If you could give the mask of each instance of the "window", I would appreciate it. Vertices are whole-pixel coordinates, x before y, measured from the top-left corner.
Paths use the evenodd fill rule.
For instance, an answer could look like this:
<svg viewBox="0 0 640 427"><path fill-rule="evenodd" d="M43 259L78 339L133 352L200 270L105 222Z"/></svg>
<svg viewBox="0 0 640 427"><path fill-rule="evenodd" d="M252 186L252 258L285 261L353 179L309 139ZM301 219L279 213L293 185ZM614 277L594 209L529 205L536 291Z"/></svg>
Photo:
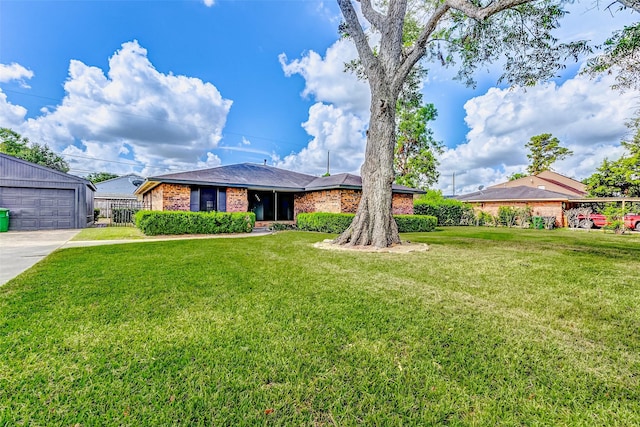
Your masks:
<svg viewBox="0 0 640 427"><path fill-rule="evenodd" d="M195 212L202 211L206 212L213 211L217 211L226 212L226 188L214 187L195 187L191 187L190 204L190 210Z"/></svg>

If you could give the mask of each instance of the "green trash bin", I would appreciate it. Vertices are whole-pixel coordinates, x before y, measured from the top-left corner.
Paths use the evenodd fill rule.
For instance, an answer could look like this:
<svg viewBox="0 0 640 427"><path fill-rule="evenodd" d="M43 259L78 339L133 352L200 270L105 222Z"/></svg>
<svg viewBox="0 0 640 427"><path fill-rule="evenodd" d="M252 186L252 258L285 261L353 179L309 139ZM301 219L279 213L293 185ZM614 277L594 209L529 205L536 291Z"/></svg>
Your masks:
<svg viewBox="0 0 640 427"><path fill-rule="evenodd" d="M0 232L7 232L9 227L9 209L4 208L0 208Z"/></svg>
<svg viewBox="0 0 640 427"><path fill-rule="evenodd" d="M534 216L532 219L533 228L536 229L544 229L544 218L540 216Z"/></svg>

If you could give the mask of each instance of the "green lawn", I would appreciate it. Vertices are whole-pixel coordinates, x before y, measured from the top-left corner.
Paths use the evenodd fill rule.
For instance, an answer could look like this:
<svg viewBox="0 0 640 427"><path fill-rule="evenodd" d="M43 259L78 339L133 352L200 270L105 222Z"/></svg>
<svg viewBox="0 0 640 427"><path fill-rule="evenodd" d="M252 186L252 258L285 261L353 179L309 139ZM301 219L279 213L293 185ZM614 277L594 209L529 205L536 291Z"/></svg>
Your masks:
<svg viewBox="0 0 640 427"><path fill-rule="evenodd" d="M429 243L431 251L406 254L334 252L311 247L327 235L289 231L259 238L188 240L66 249L55 253L0 289L0 425L120 426L353 425L403 426L422 425L630 426L640 424L640 237L586 232L479 228L447 228L431 233L403 235L406 240Z"/></svg>
<svg viewBox="0 0 640 427"><path fill-rule="evenodd" d="M95 227L82 229L72 240L75 241L100 240L119 240L140 239L144 239L146 236L136 227L123 226L121 227Z"/></svg>

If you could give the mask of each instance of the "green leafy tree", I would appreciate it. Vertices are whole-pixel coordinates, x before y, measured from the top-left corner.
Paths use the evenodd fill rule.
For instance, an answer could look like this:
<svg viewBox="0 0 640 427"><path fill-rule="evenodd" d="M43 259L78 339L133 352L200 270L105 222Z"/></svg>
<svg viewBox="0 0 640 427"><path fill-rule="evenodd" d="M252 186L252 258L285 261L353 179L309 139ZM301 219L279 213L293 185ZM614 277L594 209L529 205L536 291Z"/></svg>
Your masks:
<svg viewBox="0 0 640 427"><path fill-rule="evenodd" d="M568 148L560 146L560 141L548 133L535 136L530 139L525 146L530 152L527 156L530 161L527 171L530 175L535 175L550 169L552 164L573 154Z"/></svg>
<svg viewBox="0 0 640 427"><path fill-rule="evenodd" d="M640 22L637 23L623 27L623 29L615 32L601 47L604 51L601 55L597 56L589 61L583 72L588 74L594 77L603 73L616 73L616 83L613 88L622 90L631 89L640 89ZM630 9L631 11L640 12L640 0L618 0L621 9ZM614 4L610 4L607 8L611 8Z"/></svg>
<svg viewBox="0 0 640 427"><path fill-rule="evenodd" d="M69 172L69 165L63 158L51 150L48 146L35 143L30 143L28 139L22 136L13 130L6 128L0 128L0 152L34 163L41 165L63 172Z"/></svg>
<svg viewBox="0 0 640 427"><path fill-rule="evenodd" d="M117 176L119 175L108 172L94 172L87 175L86 178L88 180L95 184L104 181L119 177Z"/></svg>
<svg viewBox="0 0 640 427"><path fill-rule="evenodd" d="M442 144L436 141L433 136L433 131L429 128L428 123L436 119L437 111L433 104L422 105L422 96L419 92L417 97L413 97L409 100L399 99L397 109L397 117L396 144L394 156L394 167L396 174L395 183L415 188L426 189L436 183L439 177L437 154L443 153Z"/></svg>
<svg viewBox="0 0 640 427"><path fill-rule="evenodd" d="M514 173L508 177L509 181L513 181L528 176L526 173L518 172L516 173Z"/></svg>
<svg viewBox="0 0 640 427"><path fill-rule="evenodd" d="M6 128L0 128L0 152L16 157L18 157L24 152L28 149L28 144L29 142L27 138L24 138L13 130Z"/></svg>
<svg viewBox="0 0 640 427"><path fill-rule="evenodd" d="M501 79L509 84L533 85L536 81L553 77L569 56L574 58L588 50L584 42L561 44L552 34L565 12L558 4L547 1L513 0L445 0L434 2L410 2L406 0L389 0L375 4L370 0L358 0L362 14L357 13L353 0L337 0L344 19L340 30L352 39L356 47L363 74L369 84L371 95L370 117L364 163L361 169L363 188L358 210L350 227L336 239L336 244L386 246L400 243L397 225L392 216L392 185L395 179L394 162L396 143L396 104L408 77L421 60L450 65L459 60L458 78L468 84L473 84L473 74L478 67L488 65L504 58L504 73ZM368 30L380 34L379 45L371 46ZM360 15L369 23L364 26L360 21Z"/></svg>
<svg viewBox="0 0 640 427"><path fill-rule="evenodd" d="M586 180L588 194L593 197L640 197L640 118L638 118L630 126L635 129L634 136L628 141L624 141L620 142L625 149L625 154L617 160L613 161L604 158L602 165Z"/></svg>

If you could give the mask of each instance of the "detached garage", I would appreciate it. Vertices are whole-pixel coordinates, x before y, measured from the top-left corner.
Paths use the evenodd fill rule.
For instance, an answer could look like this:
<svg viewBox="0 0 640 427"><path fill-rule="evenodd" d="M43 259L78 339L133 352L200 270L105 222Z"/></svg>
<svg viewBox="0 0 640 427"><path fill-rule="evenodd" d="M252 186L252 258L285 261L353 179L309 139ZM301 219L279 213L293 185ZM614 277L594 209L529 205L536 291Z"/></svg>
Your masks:
<svg viewBox="0 0 640 427"><path fill-rule="evenodd" d="M28 230L63 229L84 228L93 222L93 198L96 188L91 182L82 178L61 172L4 154L0 153L0 207L9 209L9 231Z"/></svg>

